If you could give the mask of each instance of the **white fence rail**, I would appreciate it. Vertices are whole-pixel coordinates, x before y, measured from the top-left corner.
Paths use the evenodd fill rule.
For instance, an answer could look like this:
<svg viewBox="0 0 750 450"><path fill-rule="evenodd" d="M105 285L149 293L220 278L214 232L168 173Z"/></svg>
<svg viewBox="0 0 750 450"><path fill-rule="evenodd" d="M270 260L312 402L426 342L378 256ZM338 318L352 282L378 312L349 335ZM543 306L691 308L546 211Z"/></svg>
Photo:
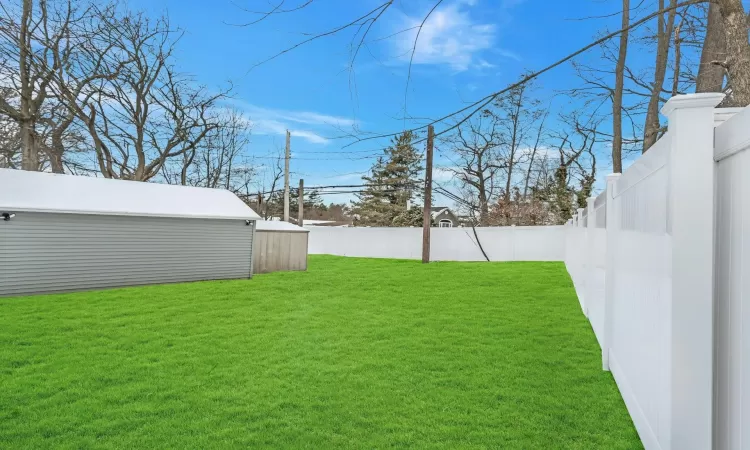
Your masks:
<svg viewBox="0 0 750 450"><path fill-rule="evenodd" d="M604 368L611 370L646 449L750 449L750 175L750 110L713 110L722 98L721 94L697 94L672 98L661 111L669 118L669 130L647 153L621 175L608 176L606 191L570 220L566 240L566 262L583 308L601 345Z"/></svg>
<svg viewBox="0 0 750 450"><path fill-rule="evenodd" d="M422 228L344 228L310 227L309 240L309 254L329 254L343 256L412 259L421 259ZM480 242L490 261L560 261L564 260L566 227L558 226L546 227L487 227L475 228ZM431 233L431 261L485 261L472 229L468 226L459 228L432 228Z"/></svg>

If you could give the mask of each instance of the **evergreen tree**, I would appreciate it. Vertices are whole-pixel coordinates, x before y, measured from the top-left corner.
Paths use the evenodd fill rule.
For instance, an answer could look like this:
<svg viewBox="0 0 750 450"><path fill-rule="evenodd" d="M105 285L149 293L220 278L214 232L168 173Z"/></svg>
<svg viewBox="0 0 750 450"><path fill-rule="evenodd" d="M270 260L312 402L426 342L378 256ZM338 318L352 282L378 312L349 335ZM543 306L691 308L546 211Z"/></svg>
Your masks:
<svg viewBox="0 0 750 450"><path fill-rule="evenodd" d="M354 202L353 209L356 219L355 224L369 226L397 226L409 221L404 219L404 214L408 209L410 201L416 198L421 198L423 183L421 179L423 168L421 164L422 156L412 145L416 137L412 132L407 131L395 137L389 147L384 151L384 155L378 158L373 165L369 175L361 177L367 186L358 197L358 201ZM398 224L393 222L399 216Z"/></svg>
<svg viewBox="0 0 750 450"><path fill-rule="evenodd" d="M304 201L303 206L305 213L306 218L312 210L324 210L327 208L320 195L316 190L304 191ZM266 205L268 209L269 215L277 217L283 217L284 196L283 191L277 191L272 194ZM298 213L298 188L290 188L290 217L296 220Z"/></svg>

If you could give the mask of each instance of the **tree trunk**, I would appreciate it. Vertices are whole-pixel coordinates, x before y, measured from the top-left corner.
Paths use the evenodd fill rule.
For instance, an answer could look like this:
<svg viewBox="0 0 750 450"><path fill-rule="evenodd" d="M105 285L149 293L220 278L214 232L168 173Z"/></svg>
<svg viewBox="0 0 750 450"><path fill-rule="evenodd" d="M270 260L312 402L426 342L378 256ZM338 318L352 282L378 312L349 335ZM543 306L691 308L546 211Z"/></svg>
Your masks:
<svg viewBox="0 0 750 450"><path fill-rule="evenodd" d="M478 198L479 202L480 218L479 222L482 226L486 224L489 216L489 208L488 201L485 189L485 185L484 180L480 179L479 186Z"/></svg>
<svg viewBox="0 0 750 450"><path fill-rule="evenodd" d="M22 140L22 160L21 169L31 171L39 171L39 159L37 150L32 98L33 92L33 83L31 79L31 69L30 65L31 53L31 29L33 7L32 0L24 0L23 2L18 44L19 44L19 72L20 92L20 128Z"/></svg>
<svg viewBox="0 0 750 450"><path fill-rule="evenodd" d="M549 113L547 112L542 116L540 124L537 130L537 135L528 166L524 185L523 198L526 199L527 197L530 183L530 179L537 151L539 147L540 142L546 120Z"/></svg>
<svg viewBox="0 0 750 450"><path fill-rule="evenodd" d="M23 118L21 124L22 148L22 162L21 166L22 170L33 171L39 171L39 160L36 143L36 135L32 119L28 118Z"/></svg>
<svg viewBox="0 0 750 450"><path fill-rule="evenodd" d="M667 14L667 21L665 25L663 15L659 15L658 19L657 40L657 48L656 61L654 73L654 80L648 106L645 124L643 147L643 154L657 141L660 127L659 112L659 108L660 98L665 79L670 45L670 40L674 26L676 10L672 8ZM658 6L660 11L664 9L664 0L659 0ZM671 0L669 6L673 8L677 2L676 0Z"/></svg>
<svg viewBox="0 0 750 450"><path fill-rule="evenodd" d="M730 85L732 90L731 97L724 106L744 107L750 105L750 43L748 39L748 33L747 18L741 0L718 0L721 7L726 40L727 57L725 63L727 67Z"/></svg>
<svg viewBox="0 0 750 450"><path fill-rule="evenodd" d="M55 124L54 122L50 122L51 126L55 129L51 134L51 147L44 147L45 153L46 153L50 163L50 169L53 173L64 174L63 155L65 151L65 146L63 134L72 122L72 115L69 120L64 121L59 124Z"/></svg>
<svg viewBox="0 0 750 450"><path fill-rule="evenodd" d="M527 198L530 183L530 179L537 150L536 144L532 150L530 158L529 165L528 165L525 177L523 195L523 199L526 200Z"/></svg>
<svg viewBox="0 0 750 450"><path fill-rule="evenodd" d="M702 49L699 68L696 83L696 93L717 92L722 92L723 88L725 71L721 65L714 63L726 60L726 40L720 5L711 2L708 9L707 27Z"/></svg>
<svg viewBox="0 0 750 450"><path fill-rule="evenodd" d="M52 173L63 174L64 172L64 167L62 157L62 153L54 151L46 152L49 159L50 165L50 169Z"/></svg>
<svg viewBox="0 0 750 450"><path fill-rule="evenodd" d="M506 205L510 202L512 181L515 159L515 154L520 144L519 142L518 130L523 99L524 92L522 89L519 94L515 108L515 113L513 117L513 123L511 139L511 150L508 165L508 176L506 182L505 193L504 198Z"/></svg>
<svg viewBox="0 0 750 450"><path fill-rule="evenodd" d="M612 151L613 173L622 173L622 109L624 78L624 70L627 54L628 38L629 14L630 4L629 0L623 0L622 21L622 28L624 31L620 34L618 59L615 73L616 77L612 103L613 111L613 136Z"/></svg>
<svg viewBox="0 0 750 450"><path fill-rule="evenodd" d="M681 36L682 20L675 29L674 36L674 44L675 48L674 53L674 65L673 82L671 92L671 96L675 96L678 95L681 69L681 48L682 40Z"/></svg>

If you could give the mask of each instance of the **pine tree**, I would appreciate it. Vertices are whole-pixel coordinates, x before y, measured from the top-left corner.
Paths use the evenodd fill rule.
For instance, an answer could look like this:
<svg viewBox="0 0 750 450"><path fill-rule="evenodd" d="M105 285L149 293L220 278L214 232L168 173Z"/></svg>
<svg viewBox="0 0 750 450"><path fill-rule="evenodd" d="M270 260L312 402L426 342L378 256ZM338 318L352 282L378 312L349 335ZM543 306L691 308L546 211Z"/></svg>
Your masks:
<svg viewBox="0 0 750 450"><path fill-rule="evenodd" d="M304 201L303 205L306 218L308 213L314 210L324 210L326 207L319 193L315 190L304 191ZM283 191L277 191L272 194L266 205L271 216L283 217L283 207L284 203L283 196ZM290 188L290 205L289 209L291 218L296 220L298 209L298 188Z"/></svg>
<svg viewBox="0 0 750 450"><path fill-rule="evenodd" d="M378 157L370 170L370 174L362 178L367 186L358 197L358 201L353 204L353 212L357 218L355 224L369 226L392 226L401 225L403 221L403 213L407 210L411 199L422 197L421 189L422 185L421 177L423 169L421 163L422 155L412 146L416 136L411 132L407 131L395 137L390 145L384 152L384 156ZM393 222L399 216L398 224Z"/></svg>

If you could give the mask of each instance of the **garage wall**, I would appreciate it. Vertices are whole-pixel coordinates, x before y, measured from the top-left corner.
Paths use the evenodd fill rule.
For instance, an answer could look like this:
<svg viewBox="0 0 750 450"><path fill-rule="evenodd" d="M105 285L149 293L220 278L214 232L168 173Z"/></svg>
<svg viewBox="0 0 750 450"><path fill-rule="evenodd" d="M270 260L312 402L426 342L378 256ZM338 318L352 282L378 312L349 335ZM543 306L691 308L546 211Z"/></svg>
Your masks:
<svg viewBox="0 0 750 450"><path fill-rule="evenodd" d="M93 289L97 288L218 279L247 278L251 275L251 257L254 226L247 226L244 220L185 219L16 212L16 217L9 221L0 221L0 296Z"/></svg>
<svg viewBox="0 0 750 450"><path fill-rule="evenodd" d="M310 254L328 254L345 256L414 259L421 259L422 228L385 228L355 227L349 228L327 227L310 227ZM565 257L565 226L538 226L536 227L476 227L479 240L491 261L563 261ZM431 228L431 261L485 261L471 228L461 227L457 228Z"/></svg>

